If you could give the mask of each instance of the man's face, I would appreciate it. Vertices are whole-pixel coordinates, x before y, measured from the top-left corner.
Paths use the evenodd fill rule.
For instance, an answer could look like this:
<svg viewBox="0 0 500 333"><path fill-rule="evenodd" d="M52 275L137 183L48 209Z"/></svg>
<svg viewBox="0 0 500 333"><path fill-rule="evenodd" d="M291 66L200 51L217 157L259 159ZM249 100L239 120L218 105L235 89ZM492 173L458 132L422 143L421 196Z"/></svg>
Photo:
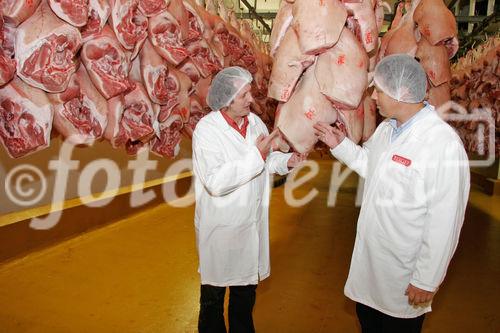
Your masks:
<svg viewBox="0 0 500 333"><path fill-rule="evenodd" d="M394 116L394 112L398 110L394 102L396 102L396 101L387 95L377 87L375 85L375 88L371 97L371 98L375 100L379 110L379 112L383 117L388 118L393 118Z"/></svg>
<svg viewBox="0 0 500 333"><path fill-rule="evenodd" d="M253 101L252 93L250 92L251 88L250 84L246 84L240 91L232 102L229 106L228 111L232 116L239 117L244 117L250 113L250 106Z"/></svg>

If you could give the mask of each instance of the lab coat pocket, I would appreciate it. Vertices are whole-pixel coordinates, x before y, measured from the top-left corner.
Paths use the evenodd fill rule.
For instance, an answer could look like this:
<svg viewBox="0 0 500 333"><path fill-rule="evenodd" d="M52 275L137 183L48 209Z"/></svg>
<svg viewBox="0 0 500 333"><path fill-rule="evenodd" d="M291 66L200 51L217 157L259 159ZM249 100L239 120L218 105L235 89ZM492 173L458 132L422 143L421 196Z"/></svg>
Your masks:
<svg viewBox="0 0 500 333"><path fill-rule="evenodd" d="M414 172L412 168L394 162L384 163L385 164L381 167L377 189L376 203L378 206L390 208L401 208L411 204L413 198L412 193L412 181L414 178Z"/></svg>

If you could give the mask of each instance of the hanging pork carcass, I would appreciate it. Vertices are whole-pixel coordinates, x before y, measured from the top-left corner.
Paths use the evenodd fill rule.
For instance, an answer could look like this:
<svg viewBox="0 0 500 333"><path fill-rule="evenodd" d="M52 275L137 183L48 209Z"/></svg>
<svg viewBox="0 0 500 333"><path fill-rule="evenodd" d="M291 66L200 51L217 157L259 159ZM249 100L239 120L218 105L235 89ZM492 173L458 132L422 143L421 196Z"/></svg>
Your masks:
<svg viewBox="0 0 500 333"><path fill-rule="evenodd" d="M11 158L17 158L21 157L48 147L50 140L50 135L53 119L53 108L45 92L29 85L16 77L11 81L0 89L0 138L5 149Z"/></svg>

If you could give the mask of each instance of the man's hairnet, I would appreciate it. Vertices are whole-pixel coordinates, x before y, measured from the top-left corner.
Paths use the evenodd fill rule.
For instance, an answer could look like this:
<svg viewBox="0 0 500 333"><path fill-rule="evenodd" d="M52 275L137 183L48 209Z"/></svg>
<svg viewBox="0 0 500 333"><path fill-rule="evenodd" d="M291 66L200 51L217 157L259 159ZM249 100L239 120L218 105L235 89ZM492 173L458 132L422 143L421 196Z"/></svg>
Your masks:
<svg viewBox="0 0 500 333"><path fill-rule="evenodd" d="M207 95L207 105L214 111L220 110L222 108L228 106L232 102L243 87L252 82L252 76L247 70L237 66L225 68L218 73L213 79Z"/></svg>
<svg viewBox="0 0 500 333"><path fill-rule="evenodd" d="M395 54L383 58L377 65L375 69L374 80L375 85L386 94L392 98L400 102L413 103L418 103L424 100L426 94L427 84L427 77L425 72L421 65L411 56L404 54Z"/></svg>

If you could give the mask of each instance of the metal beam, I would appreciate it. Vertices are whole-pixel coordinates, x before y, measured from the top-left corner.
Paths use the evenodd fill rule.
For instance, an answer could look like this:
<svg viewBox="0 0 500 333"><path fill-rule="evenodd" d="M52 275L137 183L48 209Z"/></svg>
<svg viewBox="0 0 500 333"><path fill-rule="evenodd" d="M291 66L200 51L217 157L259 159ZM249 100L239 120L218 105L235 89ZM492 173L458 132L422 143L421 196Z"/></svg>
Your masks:
<svg viewBox="0 0 500 333"><path fill-rule="evenodd" d="M492 23L496 23L496 22L500 21L500 13L495 13L488 16L480 23L468 34L464 36L465 42L461 43L461 47L463 50L467 50L474 42L474 37L475 37L483 33L486 28Z"/></svg>
<svg viewBox="0 0 500 333"><path fill-rule="evenodd" d="M271 20L275 18L277 13L275 12L256 12L260 17L264 19ZM250 19L254 18L253 14L249 12L242 12L238 13L238 16L244 19Z"/></svg>
<svg viewBox="0 0 500 333"><path fill-rule="evenodd" d="M253 6L246 0L241 0L242 3L247 7L249 11L253 16L256 19L260 22L270 35L271 32L271 28L269 26L262 17L258 14Z"/></svg>
<svg viewBox="0 0 500 333"><path fill-rule="evenodd" d="M476 16L466 16L460 15L456 17L456 21L460 23L464 22L467 23L479 23L488 17L484 15ZM273 20L276 16L276 12L257 12L257 16L258 15L265 20ZM253 14L249 12L238 13L238 16L244 19L250 19L255 18ZM388 22L392 22L394 15L390 14L384 14L384 20Z"/></svg>
<svg viewBox="0 0 500 333"><path fill-rule="evenodd" d="M452 9L459 0L453 0L448 4L447 8L448 7L451 11Z"/></svg>
<svg viewBox="0 0 500 333"><path fill-rule="evenodd" d="M480 23L488 17L486 16L456 16L456 21L460 23L464 22L473 23Z"/></svg>

